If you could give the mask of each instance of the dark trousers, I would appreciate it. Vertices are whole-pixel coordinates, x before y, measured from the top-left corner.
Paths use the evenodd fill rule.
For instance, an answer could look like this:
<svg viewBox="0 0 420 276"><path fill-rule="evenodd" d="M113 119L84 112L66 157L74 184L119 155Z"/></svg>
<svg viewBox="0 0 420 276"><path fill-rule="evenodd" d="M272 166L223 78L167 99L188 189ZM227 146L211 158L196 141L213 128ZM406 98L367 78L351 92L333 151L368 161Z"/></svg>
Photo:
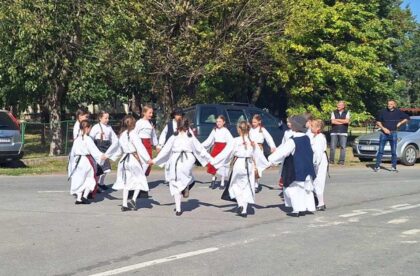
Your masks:
<svg viewBox="0 0 420 276"><path fill-rule="evenodd" d="M335 151L338 144L340 148L340 154L339 161L340 163L344 163L345 159L346 149L347 140L347 136L345 135L331 135L330 150L330 161L333 162L334 162L335 158Z"/></svg>
<svg viewBox="0 0 420 276"><path fill-rule="evenodd" d="M397 143L397 132L392 132L389 134L385 134L381 132L380 137L379 143L379 147L376 159L376 167L379 167L382 161L382 159L384 152L384 148L386 144L386 142L390 142L392 160L391 158L392 166L394 168L396 168L397 164L397 157L396 153Z"/></svg>

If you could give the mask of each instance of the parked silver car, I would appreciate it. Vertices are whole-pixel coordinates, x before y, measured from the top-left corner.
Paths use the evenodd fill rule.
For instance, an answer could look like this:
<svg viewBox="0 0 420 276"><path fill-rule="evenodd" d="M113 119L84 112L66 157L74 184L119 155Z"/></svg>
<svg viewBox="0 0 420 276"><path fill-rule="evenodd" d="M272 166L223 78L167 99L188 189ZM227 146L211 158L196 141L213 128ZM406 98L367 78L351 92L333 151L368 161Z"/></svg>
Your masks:
<svg viewBox="0 0 420 276"><path fill-rule="evenodd" d="M418 158L420 158L420 116L411 116L409 122L401 127L398 131L397 153L397 157L401 162L402 164L411 166L415 164ZM359 158L362 161L371 161L376 157L379 146L379 140L380 132L377 131L372 133L361 136L355 139L353 146L353 152L354 156ZM391 149L389 143L385 144L383 159L391 159Z"/></svg>
<svg viewBox="0 0 420 276"><path fill-rule="evenodd" d="M15 117L9 112L5 110L0 110L0 162L15 160L22 158L23 154L23 147L20 130L19 124Z"/></svg>

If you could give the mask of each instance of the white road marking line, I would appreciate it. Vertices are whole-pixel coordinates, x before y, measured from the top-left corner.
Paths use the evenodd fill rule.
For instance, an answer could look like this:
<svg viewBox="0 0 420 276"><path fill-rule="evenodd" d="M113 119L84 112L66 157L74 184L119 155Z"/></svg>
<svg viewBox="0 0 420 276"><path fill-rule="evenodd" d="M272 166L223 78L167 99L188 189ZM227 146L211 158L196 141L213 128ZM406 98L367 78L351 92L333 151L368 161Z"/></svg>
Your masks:
<svg viewBox="0 0 420 276"><path fill-rule="evenodd" d="M416 204L418 205L410 205L397 208L394 208L390 210L386 210L379 213L373 214L371 215L374 216L378 216L393 213L401 211L406 210L412 209L420 207L420 204Z"/></svg>
<svg viewBox="0 0 420 276"><path fill-rule="evenodd" d="M354 210L353 213L344 214L339 216L339 217L346 218L357 216L365 214L367 214L367 212L358 210Z"/></svg>
<svg viewBox="0 0 420 276"><path fill-rule="evenodd" d="M391 206L391 208L397 208L397 209L401 207L410 206L410 204L406 204L408 203L404 204L399 204Z"/></svg>
<svg viewBox="0 0 420 276"><path fill-rule="evenodd" d="M419 242L417 241L401 241L401 243L408 244L416 244Z"/></svg>
<svg viewBox="0 0 420 276"><path fill-rule="evenodd" d="M219 248L213 247L209 248L208 248L200 250L184 253L167 257L146 262L136 264L119 268L117 269L107 271L95 274L90 275L92 276L102 276L115 275L132 271L151 266L158 264L169 262L181 259L199 255L213 252L219 250Z"/></svg>
<svg viewBox="0 0 420 276"><path fill-rule="evenodd" d="M415 235L419 233L420 233L420 229L412 229L402 232L403 235Z"/></svg>
<svg viewBox="0 0 420 276"><path fill-rule="evenodd" d="M38 193L68 193L69 191L68 190L64 191L57 190L53 191L55 190L52 190L48 191L38 191Z"/></svg>
<svg viewBox="0 0 420 276"><path fill-rule="evenodd" d="M312 224L308 225L308 227L313 228L318 228L334 226L346 224L348 224L348 222L340 221L332 221L334 222L329 222L322 224Z"/></svg>
<svg viewBox="0 0 420 276"><path fill-rule="evenodd" d="M386 223L390 224L400 224L408 222L409 220L405 218L400 218L402 219L397 219L391 220Z"/></svg>

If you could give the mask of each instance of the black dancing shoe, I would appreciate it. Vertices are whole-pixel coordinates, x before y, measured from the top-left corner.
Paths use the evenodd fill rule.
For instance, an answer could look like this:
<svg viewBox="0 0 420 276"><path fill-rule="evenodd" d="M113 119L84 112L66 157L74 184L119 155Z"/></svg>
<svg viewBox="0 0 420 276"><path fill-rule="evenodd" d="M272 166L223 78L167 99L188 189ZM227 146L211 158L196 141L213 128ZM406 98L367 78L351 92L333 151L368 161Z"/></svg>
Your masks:
<svg viewBox="0 0 420 276"><path fill-rule="evenodd" d="M130 211L131 209L127 207L123 206L121 208L122 213L123 212Z"/></svg>
<svg viewBox="0 0 420 276"><path fill-rule="evenodd" d="M242 205L241 207L240 205L237 209L237 213L238 215L242 213L243 209Z"/></svg>
<svg viewBox="0 0 420 276"><path fill-rule="evenodd" d="M129 203L131 206L132 210L137 211L138 209L136 205L136 200L135 202L132 198L131 200L130 198Z"/></svg>
<svg viewBox="0 0 420 276"><path fill-rule="evenodd" d="M306 214L304 215L314 215L314 212L308 211L303 212Z"/></svg>
<svg viewBox="0 0 420 276"><path fill-rule="evenodd" d="M259 186L255 188L255 193L259 193L262 189L262 186Z"/></svg>
<svg viewBox="0 0 420 276"><path fill-rule="evenodd" d="M247 218L247 213L241 213L237 215L241 217L243 218Z"/></svg>
<svg viewBox="0 0 420 276"><path fill-rule="evenodd" d="M181 216L183 212L182 211L178 212L177 210L176 215L177 216Z"/></svg>
<svg viewBox="0 0 420 276"><path fill-rule="evenodd" d="M214 189L216 188L216 180L212 180L211 184L210 184L209 188Z"/></svg>
<svg viewBox="0 0 420 276"><path fill-rule="evenodd" d="M291 212L293 213L287 213L287 216L294 217L299 217L300 215L300 211L299 213L295 213Z"/></svg>
<svg viewBox="0 0 420 276"><path fill-rule="evenodd" d="M98 185L101 190L104 191L108 189L108 186L104 185Z"/></svg>
<svg viewBox="0 0 420 276"><path fill-rule="evenodd" d="M306 215L306 211L302 211L304 212L299 212L299 216L305 216Z"/></svg>
<svg viewBox="0 0 420 276"><path fill-rule="evenodd" d="M326 209L326 207L327 206L324 205L316 207L316 210L319 211L325 211Z"/></svg>
<svg viewBox="0 0 420 276"><path fill-rule="evenodd" d="M84 204L88 204L90 203L86 203L82 200L83 201L77 201L76 199L75 204L78 205Z"/></svg>
<svg viewBox="0 0 420 276"><path fill-rule="evenodd" d="M82 197L81 201L82 199L82 204L90 204L91 202L87 199L83 197Z"/></svg>

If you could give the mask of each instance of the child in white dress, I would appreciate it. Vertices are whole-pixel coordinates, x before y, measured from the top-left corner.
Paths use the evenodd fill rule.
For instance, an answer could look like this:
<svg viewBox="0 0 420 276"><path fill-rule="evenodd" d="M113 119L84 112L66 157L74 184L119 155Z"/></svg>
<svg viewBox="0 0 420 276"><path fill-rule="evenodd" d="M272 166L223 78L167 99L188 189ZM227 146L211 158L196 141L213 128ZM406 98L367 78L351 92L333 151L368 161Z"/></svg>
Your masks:
<svg viewBox="0 0 420 276"><path fill-rule="evenodd" d="M196 159L200 162L203 167L206 166L211 157L201 144L189 131L189 122L187 118L183 118L179 124L177 132L171 137L169 139L159 153L154 159L149 161L149 165L157 164L156 165L164 166L168 162L169 174L169 186L171 195L174 197L176 215L178 216L182 215L181 202L181 195L185 198L189 197L189 191L194 186L195 182L192 172Z"/></svg>
<svg viewBox="0 0 420 276"><path fill-rule="evenodd" d="M145 173L149 166L147 162L151 159L150 158L148 153L137 134L134 130L136 121L133 116L128 115L123 118L121 133L119 139L119 144L121 149L122 157L118 163L117 179L112 188L116 190L123 190L123 203L121 209L121 211L137 210L136 201L141 191L149 192L149 188ZM131 191L134 190L132 199L130 200L131 208L128 207L128 203L129 191Z"/></svg>

